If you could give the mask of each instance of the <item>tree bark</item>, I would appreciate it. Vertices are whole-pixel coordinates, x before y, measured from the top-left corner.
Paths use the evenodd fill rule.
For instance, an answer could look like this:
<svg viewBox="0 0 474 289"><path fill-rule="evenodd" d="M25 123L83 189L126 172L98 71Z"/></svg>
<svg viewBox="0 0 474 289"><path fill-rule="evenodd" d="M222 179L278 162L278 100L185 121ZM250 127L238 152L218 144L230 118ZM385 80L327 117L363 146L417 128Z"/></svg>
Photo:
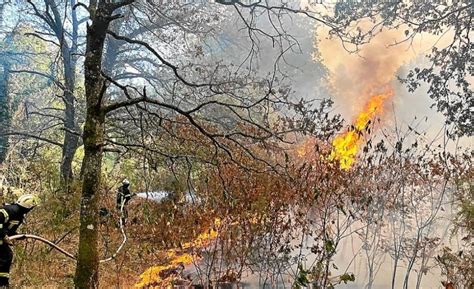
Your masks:
<svg viewBox="0 0 474 289"><path fill-rule="evenodd" d="M75 71L76 67L76 61L72 58L71 53L67 46L63 46L62 51L64 65L65 85L64 97L65 107L64 115L65 113L64 122L65 133L63 143L62 159L60 169L62 180L67 188L70 182L73 178L72 164L74 156L78 146L79 137L77 134L77 128L75 116L75 100L74 95L76 79Z"/></svg>
<svg viewBox="0 0 474 289"><path fill-rule="evenodd" d="M4 163L8 150L8 144L9 140L8 133L10 129L11 122L10 99L8 90L10 74L11 64L9 61L8 56L2 56L5 58L4 61L0 61L0 164ZM11 45L13 41L13 33L6 36L3 40L7 47Z"/></svg>
<svg viewBox="0 0 474 289"><path fill-rule="evenodd" d="M10 65L7 61L0 66L0 164L4 163L8 149L8 140L9 142L8 134L6 134L9 130L11 117L10 116L8 88Z"/></svg>
<svg viewBox="0 0 474 289"><path fill-rule="evenodd" d="M82 166L84 170L82 191L81 204L80 227L80 236L75 279L75 284L76 288L98 288L99 265L98 244L98 216L100 196L101 174L101 168L103 152L102 146L104 139L104 128L105 118L96 107L88 107L86 121L84 131L84 146L85 154Z"/></svg>
<svg viewBox="0 0 474 289"><path fill-rule="evenodd" d="M91 16L92 24L87 29L87 42L84 69L85 74L86 112L86 117L83 135L84 149L85 156L82 164L83 176L82 194L81 199L80 234L79 247L75 277L75 288L98 288L99 268L98 241L98 208L100 199L101 175L105 127L105 113L102 107L102 101L106 88L106 83L101 74L102 66L102 56L108 27L113 10L107 8L107 3L102 2Z"/></svg>

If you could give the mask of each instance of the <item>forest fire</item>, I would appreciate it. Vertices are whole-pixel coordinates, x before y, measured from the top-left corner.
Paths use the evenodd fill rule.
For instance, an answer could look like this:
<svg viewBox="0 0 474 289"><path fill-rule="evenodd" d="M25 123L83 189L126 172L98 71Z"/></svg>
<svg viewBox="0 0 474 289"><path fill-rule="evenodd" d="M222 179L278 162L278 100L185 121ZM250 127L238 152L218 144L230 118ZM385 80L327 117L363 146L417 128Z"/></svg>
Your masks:
<svg viewBox="0 0 474 289"><path fill-rule="evenodd" d="M385 101L393 96L393 90L390 89L386 92L374 95L370 98L363 111L358 114L349 131L346 132L338 136L332 141L333 149L330 155L329 159L339 161L340 167L345 170L349 169L355 160L357 154L363 141L362 136L364 130L368 130L371 123L375 118L383 113L383 106Z"/></svg>
<svg viewBox="0 0 474 289"><path fill-rule="evenodd" d="M169 249L166 253L167 264L163 265L152 266L140 275L141 281L135 285L135 288L148 288L151 286L159 286L159 288L172 288L176 280L179 280L185 267L200 259L194 252L197 250L202 249L210 245L210 243L218 237L218 230L214 228L220 227L221 221L218 217L214 221L214 226L204 232L199 234L194 240L185 243L181 245L181 248L177 249Z"/></svg>
<svg viewBox="0 0 474 289"><path fill-rule="evenodd" d="M0 0L0 288L150 288L169 289L306 288L474 288L474 216L474 146L472 23L474 1L280 1L218 0L212 1L112 0Z"/></svg>

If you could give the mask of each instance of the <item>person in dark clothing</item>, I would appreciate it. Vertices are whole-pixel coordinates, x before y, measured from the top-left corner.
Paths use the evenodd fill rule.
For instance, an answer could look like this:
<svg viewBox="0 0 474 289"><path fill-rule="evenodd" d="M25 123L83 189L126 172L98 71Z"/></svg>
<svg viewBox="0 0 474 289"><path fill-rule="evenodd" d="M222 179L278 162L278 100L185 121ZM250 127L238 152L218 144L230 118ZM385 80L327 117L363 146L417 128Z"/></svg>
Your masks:
<svg viewBox="0 0 474 289"><path fill-rule="evenodd" d="M13 258L13 253L10 247L11 243L9 237L17 234L16 232L18 228L23 222L26 214L39 204L39 199L37 196L30 194L22 195L14 204L8 204L0 207L0 288L4 288L9 286L10 269Z"/></svg>
<svg viewBox="0 0 474 289"><path fill-rule="evenodd" d="M121 214L120 220L122 225L125 225L126 220L128 216L128 212L126 206L133 196L129 189L130 183L127 179L123 179L122 186L118 189L117 193L116 202L116 207L117 209Z"/></svg>

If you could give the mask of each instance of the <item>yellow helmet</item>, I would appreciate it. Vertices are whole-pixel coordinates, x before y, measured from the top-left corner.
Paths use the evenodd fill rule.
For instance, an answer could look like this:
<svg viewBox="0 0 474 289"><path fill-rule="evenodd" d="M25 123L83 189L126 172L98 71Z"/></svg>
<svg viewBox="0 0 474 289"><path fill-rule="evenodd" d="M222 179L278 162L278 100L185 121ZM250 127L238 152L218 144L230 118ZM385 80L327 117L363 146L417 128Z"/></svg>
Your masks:
<svg viewBox="0 0 474 289"><path fill-rule="evenodd" d="M39 197L35 195L31 194L26 194L21 196L20 196L16 202L16 204L22 207L29 209L31 209L38 205L39 205L40 201Z"/></svg>

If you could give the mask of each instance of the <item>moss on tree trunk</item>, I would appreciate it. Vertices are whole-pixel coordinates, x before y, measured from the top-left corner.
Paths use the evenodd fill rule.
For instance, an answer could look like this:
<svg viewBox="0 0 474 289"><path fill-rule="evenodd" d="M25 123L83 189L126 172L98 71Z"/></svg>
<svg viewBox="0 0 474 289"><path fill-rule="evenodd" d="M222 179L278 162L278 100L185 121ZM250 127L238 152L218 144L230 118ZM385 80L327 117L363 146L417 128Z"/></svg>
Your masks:
<svg viewBox="0 0 474 289"><path fill-rule="evenodd" d="M80 230L80 239L75 280L76 288L98 288L98 266L99 262L98 247L98 206L100 199L101 169L102 157L102 145L104 138L104 117L101 113L93 112L89 112L86 121L84 135L84 142L85 156L83 162L84 171L81 203Z"/></svg>
<svg viewBox="0 0 474 289"><path fill-rule="evenodd" d="M98 288L99 272L98 237L98 208L100 199L101 179L101 168L103 153L105 122L105 113L102 107L102 102L106 89L106 84L101 74L102 68L102 57L107 30L113 10L108 8L108 3L100 2L99 6L92 17L92 23L87 30L87 42L84 67L85 75L85 81L86 103L87 107L85 125L83 134L84 150L85 155L82 166L83 176L83 181L81 201L80 230L80 237L75 278L75 288Z"/></svg>

